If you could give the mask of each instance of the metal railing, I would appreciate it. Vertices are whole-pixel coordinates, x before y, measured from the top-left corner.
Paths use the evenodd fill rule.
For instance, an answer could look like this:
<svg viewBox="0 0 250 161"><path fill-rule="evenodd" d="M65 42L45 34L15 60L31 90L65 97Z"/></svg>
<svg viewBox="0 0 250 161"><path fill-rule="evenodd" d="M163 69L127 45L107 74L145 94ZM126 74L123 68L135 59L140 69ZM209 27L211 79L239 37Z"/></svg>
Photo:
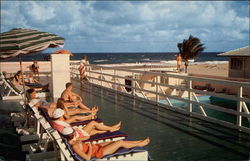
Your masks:
<svg viewBox="0 0 250 161"><path fill-rule="evenodd" d="M143 100L171 110L192 116L201 119L222 125L228 127L240 130L247 133L250 133L249 123L250 125L250 117L249 108L246 103L250 103L250 82L240 82L225 80L206 78L197 77L168 72L164 73L158 72L135 70L123 68L111 67L92 65L87 66L86 76L91 84L99 85L104 88L111 89L119 92L119 93L134 97L134 98ZM227 108L213 104L200 101L198 95L215 96L223 99L232 100L237 102L237 109L233 109ZM219 93L214 91L194 89L194 82L208 83L214 85L232 87L238 91L233 95L225 93ZM79 79L79 73L78 69L79 63L71 63L71 77ZM221 119L214 116L209 113L211 111L222 113L226 116L231 117L236 121L228 121L228 119ZM176 101L183 104L181 108L176 104ZM170 80L168 83L163 81L165 78L169 80L172 79L172 84ZM151 77L148 79L141 79L142 76L146 76ZM242 94L249 92L248 98ZM244 118L244 122L248 121L245 126L242 123ZM162 103L164 99L167 103ZM193 110L198 109L200 110Z"/></svg>

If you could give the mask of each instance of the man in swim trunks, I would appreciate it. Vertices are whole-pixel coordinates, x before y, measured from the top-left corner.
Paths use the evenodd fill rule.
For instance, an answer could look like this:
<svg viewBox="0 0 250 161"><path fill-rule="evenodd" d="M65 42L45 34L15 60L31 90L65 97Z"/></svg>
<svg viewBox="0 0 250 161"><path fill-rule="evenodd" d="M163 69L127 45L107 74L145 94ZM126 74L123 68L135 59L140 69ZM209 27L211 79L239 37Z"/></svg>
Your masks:
<svg viewBox="0 0 250 161"><path fill-rule="evenodd" d="M72 83L68 82L70 83L66 83L66 88L61 95L61 98L66 102L72 103L77 107L79 107L85 110L90 110L90 108L89 108L82 103L82 98L77 94L73 92L72 91L72 87L73 89Z"/></svg>

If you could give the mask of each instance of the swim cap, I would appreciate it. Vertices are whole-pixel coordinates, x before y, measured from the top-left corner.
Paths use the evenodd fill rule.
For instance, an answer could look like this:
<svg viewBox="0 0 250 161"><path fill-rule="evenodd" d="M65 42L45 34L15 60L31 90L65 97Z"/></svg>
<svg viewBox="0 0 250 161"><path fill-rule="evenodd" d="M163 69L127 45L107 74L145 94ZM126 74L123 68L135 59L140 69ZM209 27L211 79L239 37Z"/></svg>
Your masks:
<svg viewBox="0 0 250 161"><path fill-rule="evenodd" d="M59 118L64 115L65 112L63 112L65 111L59 108L58 108L54 110L52 115L54 119L55 119Z"/></svg>

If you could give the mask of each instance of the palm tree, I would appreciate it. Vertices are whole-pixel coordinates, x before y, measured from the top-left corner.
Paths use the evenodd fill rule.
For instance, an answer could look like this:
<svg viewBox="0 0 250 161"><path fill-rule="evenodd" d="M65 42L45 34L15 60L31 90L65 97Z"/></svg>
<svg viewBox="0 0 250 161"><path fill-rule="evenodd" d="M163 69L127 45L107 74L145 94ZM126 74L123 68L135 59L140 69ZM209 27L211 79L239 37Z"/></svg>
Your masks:
<svg viewBox="0 0 250 161"><path fill-rule="evenodd" d="M201 44L200 39L192 36L193 35L190 35L188 40L183 39L183 43L178 43L177 46L180 52L182 59L185 63L185 73L187 73L188 61L188 60L193 59L200 53L205 49L204 44Z"/></svg>

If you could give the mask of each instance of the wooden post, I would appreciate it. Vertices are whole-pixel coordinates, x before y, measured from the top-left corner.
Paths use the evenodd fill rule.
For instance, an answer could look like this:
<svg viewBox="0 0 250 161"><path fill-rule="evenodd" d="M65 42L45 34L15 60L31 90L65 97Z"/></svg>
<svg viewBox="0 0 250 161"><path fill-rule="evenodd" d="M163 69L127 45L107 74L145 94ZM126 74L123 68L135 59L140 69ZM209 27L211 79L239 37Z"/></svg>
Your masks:
<svg viewBox="0 0 250 161"><path fill-rule="evenodd" d="M243 105L242 101L238 100L237 103L237 112L242 112L242 103ZM242 116L238 114L237 117L237 124L238 126L242 126ZM242 87L239 87L238 90L238 94L237 92L238 96L239 99L243 97L242 96L243 91Z"/></svg>
<svg viewBox="0 0 250 161"><path fill-rule="evenodd" d="M103 73L102 72L102 66L100 69L100 74L101 72L100 77L101 81L100 85L102 86L103 85L102 82Z"/></svg>
<svg viewBox="0 0 250 161"><path fill-rule="evenodd" d="M156 91L157 95L156 93L156 100L158 106L159 98L159 93L158 95L159 91L159 84L158 86L159 80L159 76L156 76L156 84L157 82L156 87Z"/></svg>
<svg viewBox="0 0 250 161"><path fill-rule="evenodd" d="M192 103L190 102L192 99L192 92L189 90L192 89L192 80L188 79L188 90L189 88L188 93L188 98L189 102L187 110L188 112L192 112Z"/></svg>
<svg viewBox="0 0 250 161"><path fill-rule="evenodd" d="M133 80L131 80L131 86L133 95L135 96L135 81ZM136 78L135 77L134 71L132 74L132 79Z"/></svg>

